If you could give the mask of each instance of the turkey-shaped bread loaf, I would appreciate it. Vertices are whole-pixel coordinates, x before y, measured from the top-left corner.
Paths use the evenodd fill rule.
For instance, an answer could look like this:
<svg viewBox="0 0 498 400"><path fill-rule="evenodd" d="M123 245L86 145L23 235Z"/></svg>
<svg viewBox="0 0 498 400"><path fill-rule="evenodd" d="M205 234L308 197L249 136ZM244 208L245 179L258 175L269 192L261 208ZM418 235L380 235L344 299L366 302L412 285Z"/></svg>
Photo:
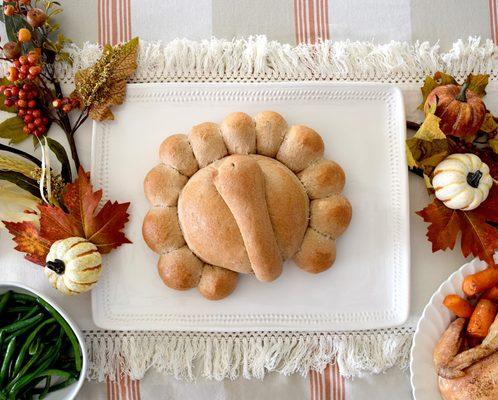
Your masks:
<svg viewBox="0 0 498 400"><path fill-rule="evenodd" d="M168 137L160 146L159 154L161 163L149 172L144 181L145 194L152 206L143 223L143 237L148 246L160 256L158 266L159 274L166 285L176 290L186 290L197 286L204 297L214 300L226 297L235 289L238 273L253 274L259 281L270 282L281 274L284 261L292 258L301 269L313 273L323 272L334 263L336 252L335 241L349 225L352 213L350 203L341 193L345 183L345 175L338 163L323 159L324 145L320 135L310 128L300 125L289 127L282 116L272 111L264 111L253 117L240 112L229 114L220 125L208 122L193 127L188 135L179 134Z"/></svg>

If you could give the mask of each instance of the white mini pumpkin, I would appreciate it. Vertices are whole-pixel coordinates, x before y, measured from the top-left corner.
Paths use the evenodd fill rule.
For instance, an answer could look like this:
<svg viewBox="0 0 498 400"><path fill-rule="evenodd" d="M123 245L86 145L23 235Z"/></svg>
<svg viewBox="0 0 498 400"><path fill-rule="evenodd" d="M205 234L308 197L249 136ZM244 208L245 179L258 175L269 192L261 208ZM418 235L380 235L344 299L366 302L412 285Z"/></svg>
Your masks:
<svg viewBox="0 0 498 400"><path fill-rule="evenodd" d="M435 169L432 184L434 188L436 197L444 203L448 208L468 211L476 208L487 198L490 189L493 184L493 180L489 173L489 167L477 156L470 153L464 154L452 154L439 163Z"/></svg>
<svg viewBox="0 0 498 400"><path fill-rule="evenodd" d="M48 278L52 286L63 293L73 295L88 291L96 284L100 276L101 272L102 257L96 246L92 243L81 237L71 237L53 243L46 258L45 274Z"/></svg>

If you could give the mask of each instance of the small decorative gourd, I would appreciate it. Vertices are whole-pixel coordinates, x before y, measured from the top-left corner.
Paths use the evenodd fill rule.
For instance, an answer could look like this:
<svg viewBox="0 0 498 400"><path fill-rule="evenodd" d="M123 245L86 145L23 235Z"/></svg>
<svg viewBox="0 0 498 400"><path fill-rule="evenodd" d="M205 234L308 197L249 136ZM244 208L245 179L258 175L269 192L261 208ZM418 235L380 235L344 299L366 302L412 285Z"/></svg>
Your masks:
<svg viewBox="0 0 498 400"><path fill-rule="evenodd" d="M489 173L489 167L477 156L470 153L464 154L452 154L438 164L434 171L434 176L432 182L435 192L436 197L444 203L446 207L453 209L458 209L466 211L472 210L476 208L487 198L490 189L493 184L493 180Z"/></svg>
<svg viewBox="0 0 498 400"><path fill-rule="evenodd" d="M485 104L479 96L468 89L468 82L461 86L451 84L437 87L431 91L426 100L423 110L427 113L432 106L436 105L435 114L441 119L440 124L440 129L447 135L451 135L459 137L471 136L477 132L481 126L484 120L486 112Z"/></svg>
<svg viewBox="0 0 498 400"><path fill-rule="evenodd" d="M65 294L73 295L88 291L96 284L100 276L101 272L102 257L96 246L92 243L81 237L72 237L54 242L46 258L46 266L44 269L45 273L53 287Z"/></svg>

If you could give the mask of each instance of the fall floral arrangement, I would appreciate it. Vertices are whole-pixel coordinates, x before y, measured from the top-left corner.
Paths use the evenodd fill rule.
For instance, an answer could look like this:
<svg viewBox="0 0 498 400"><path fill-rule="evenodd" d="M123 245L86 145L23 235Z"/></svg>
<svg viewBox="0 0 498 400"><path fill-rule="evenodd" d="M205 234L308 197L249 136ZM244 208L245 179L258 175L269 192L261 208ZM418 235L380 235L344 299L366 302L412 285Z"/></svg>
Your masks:
<svg viewBox="0 0 498 400"><path fill-rule="evenodd" d="M498 138L497 133L498 123L483 101L488 80L488 75L470 75L461 85L451 76L438 71L434 76L427 77L422 88L423 101L419 108L424 110L425 118L421 126L408 121L407 127L418 131L406 141L407 157L409 169L424 178L429 193L435 197L426 208L416 213L429 223L427 236L431 243L433 251L453 249L460 233L461 237L461 250L465 258L471 254L485 261L490 265L495 266L494 254L498 247Z"/></svg>
<svg viewBox="0 0 498 400"><path fill-rule="evenodd" d="M13 235L17 250L25 253L28 260L43 266L46 274L53 286L67 294L80 293L91 289L101 273L101 255L129 241L122 231L128 219L128 204L108 201L99 208L102 197L102 190L93 191L88 174L80 164L74 136L88 117L100 121L114 118L109 107L123 103L126 87L126 79L135 71L138 46L137 38L121 45L104 47L102 56L93 66L78 71L74 76L75 89L66 96L56 73L58 63L72 64L71 54L66 50L70 41L60 33L60 28L53 18L63 11L57 1L16 0L4 2L2 17L9 41L0 46L2 60L8 64L8 75L0 81L0 110L14 114L0 123L0 137L9 140L9 145L0 143L0 216L6 229ZM74 169L64 146L49 135L52 124L59 126L67 140ZM16 145L31 138L37 156L19 149ZM51 165L51 154L60 162L60 169ZM77 171L77 176L73 178L73 171Z"/></svg>

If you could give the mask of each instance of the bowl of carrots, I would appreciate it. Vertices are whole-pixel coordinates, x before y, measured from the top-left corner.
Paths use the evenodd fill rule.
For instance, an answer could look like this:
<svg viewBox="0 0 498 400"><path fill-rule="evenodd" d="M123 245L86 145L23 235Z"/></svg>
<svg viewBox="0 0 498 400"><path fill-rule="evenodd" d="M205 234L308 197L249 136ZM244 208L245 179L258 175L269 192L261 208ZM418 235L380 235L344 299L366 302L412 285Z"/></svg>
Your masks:
<svg viewBox="0 0 498 400"><path fill-rule="evenodd" d="M441 399L438 384L438 375L434 363L434 351L443 334L455 319L464 319L464 327L461 338L463 346L467 349L478 348L485 339L493 326L493 322L498 318L498 267L493 267L478 259L474 259L452 274L435 292L426 306L417 325L412 344L410 364L412 389L414 400L428 400Z"/></svg>
<svg viewBox="0 0 498 400"><path fill-rule="evenodd" d="M19 283L0 283L0 400L15 399L30 399L67 400L74 399L83 384L87 368L87 358L83 336L74 322L51 300L33 289Z"/></svg>

